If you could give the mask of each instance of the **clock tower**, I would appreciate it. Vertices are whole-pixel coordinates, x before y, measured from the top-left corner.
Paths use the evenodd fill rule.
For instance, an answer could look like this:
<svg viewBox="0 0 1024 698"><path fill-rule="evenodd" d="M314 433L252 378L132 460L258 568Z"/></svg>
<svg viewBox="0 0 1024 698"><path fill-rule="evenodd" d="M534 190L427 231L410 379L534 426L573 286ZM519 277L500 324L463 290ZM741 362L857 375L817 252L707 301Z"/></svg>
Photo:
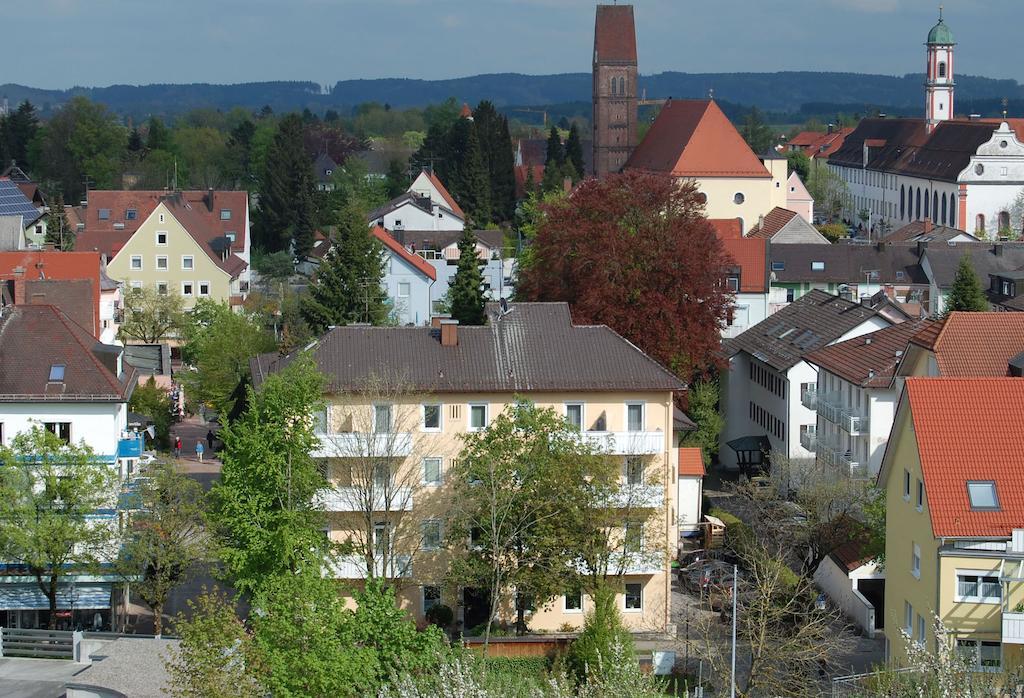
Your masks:
<svg viewBox="0 0 1024 698"><path fill-rule="evenodd" d="M939 123L953 118L954 100L953 55L955 43L951 32L944 22L941 5L938 22L929 32L926 44L927 52L926 83L926 113L927 127L929 134Z"/></svg>
<svg viewBox="0 0 1024 698"><path fill-rule="evenodd" d="M593 174L598 177L621 170L637 144L637 121L638 117L637 84L638 74L636 40L633 10L631 5L597 5L593 65Z"/></svg>

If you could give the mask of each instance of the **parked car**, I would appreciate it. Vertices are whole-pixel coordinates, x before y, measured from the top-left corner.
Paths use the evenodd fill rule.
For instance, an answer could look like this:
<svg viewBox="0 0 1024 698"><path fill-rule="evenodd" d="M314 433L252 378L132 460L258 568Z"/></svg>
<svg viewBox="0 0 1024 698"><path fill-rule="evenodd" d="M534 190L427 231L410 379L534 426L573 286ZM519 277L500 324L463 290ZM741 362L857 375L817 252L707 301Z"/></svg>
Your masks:
<svg viewBox="0 0 1024 698"><path fill-rule="evenodd" d="M694 563L680 571L680 581L691 590L703 592L713 585L720 585L725 578L732 576L734 568L731 564L718 560L705 560Z"/></svg>
<svg viewBox="0 0 1024 698"><path fill-rule="evenodd" d="M710 550L702 548L688 551L680 551L678 557L679 568L685 568L695 563L710 560L718 560L722 559L722 550Z"/></svg>

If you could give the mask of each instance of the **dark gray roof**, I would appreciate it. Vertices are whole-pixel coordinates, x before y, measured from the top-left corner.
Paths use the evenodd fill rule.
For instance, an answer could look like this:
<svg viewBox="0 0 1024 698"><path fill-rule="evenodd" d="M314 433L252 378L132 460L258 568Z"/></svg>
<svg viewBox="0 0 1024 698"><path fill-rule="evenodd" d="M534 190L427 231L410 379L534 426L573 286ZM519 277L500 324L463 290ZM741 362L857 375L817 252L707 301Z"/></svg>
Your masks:
<svg viewBox="0 0 1024 698"><path fill-rule="evenodd" d="M819 290L812 290L743 333L722 343L725 356L733 356L742 350L778 370L785 371L799 362L803 356L816 349L826 346L862 323L878 315L877 311L869 307L843 299Z"/></svg>
<svg viewBox="0 0 1024 698"><path fill-rule="evenodd" d="M840 243L832 245L822 245L805 243L770 246L771 271L774 281L782 283L809 282L832 283L871 283L927 284L928 280L920 266L916 247L903 245L867 245L851 243ZM816 272L812 267L812 262L824 262L824 269ZM868 272L877 272L868 279Z"/></svg>
<svg viewBox="0 0 1024 698"><path fill-rule="evenodd" d="M986 284L990 274L997 274L1024 269L1024 243L948 243L943 245L930 245L922 251L932 270L932 275L939 288L945 289L951 287L961 258L965 254L969 256L972 265L982 285Z"/></svg>
<svg viewBox="0 0 1024 698"><path fill-rule="evenodd" d="M380 218L396 210L407 203L410 203L427 213L428 215L432 213L432 205L436 205L442 210L457 218L462 219L462 217L453 211L447 206L442 203L432 202L429 197L420 196L412 192L407 191L366 215L369 222Z"/></svg>
<svg viewBox="0 0 1024 698"><path fill-rule="evenodd" d="M125 362L138 369L140 373L148 375L171 375L170 347L166 344L133 344L124 346Z"/></svg>
<svg viewBox="0 0 1024 698"><path fill-rule="evenodd" d="M332 181L334 172L338 170L338 165L327 153L321 153L314 162L314 169L315 175L320 183L328 183Z"/></svg>
<svg viewBox="0 0 1024 698"><path fill-rule="evenodd" d="M926 225L924 221L915 221L905 225L886 236L883 241L890 244L903 243L930 242L947 242L952 239L961 236L968 236L977 240L975 236L953 227L941 225L935 225L927 232L925 231Z"/></svg>
<svg viewBox="0 0 1024 698"><path fill-rule="evenodd" d="M388 232L404 246L415 245L417 250L424 249L441 249L458 242L462 235L462 231L412 230L397 230ZM501 248L504 243L503 231L495 229L473 230L473 233L479 242L493 249Z"/></svg>
<svg viewBox="0 0 1024 698"><path fill-rule="evenodd" d="M310 350L320 370L328 376L330 392L359 391L372 374L398 377L413 393L579 391L675 391L685 389L680 380L607 326L573 326L567 303L519 303L510 305L510 312L498 320L495 304L488 305L489 325L457 327L458 346L442 346L437 328L348 326L331 329ZM297 351L284 357L272 352L250 359L254 386L259 386L267 375L281 369L297 356Z"/></svg>

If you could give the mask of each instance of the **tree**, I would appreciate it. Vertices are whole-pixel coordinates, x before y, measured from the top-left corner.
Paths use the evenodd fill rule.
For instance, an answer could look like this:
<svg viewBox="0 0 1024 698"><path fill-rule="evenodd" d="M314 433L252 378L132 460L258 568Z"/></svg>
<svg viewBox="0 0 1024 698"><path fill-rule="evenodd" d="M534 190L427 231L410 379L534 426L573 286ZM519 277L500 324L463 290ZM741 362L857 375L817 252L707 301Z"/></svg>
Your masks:
<svg viewBox="0 0 1024 698"><path fill-rule="evenodd" d="M748 113L740 130L741 135L753 151L758 155L768 152L775 145L775 137L771 127L764 123L760 110L756 107L752 107Z"/></svg>
<svg viewBox="0 0 1024 698"><path fill-rule="evenodd" d="M276 349L276 340L265 328L261 317L246 311L236 312L226 303L221 303L208 299L199 299L191 314L192 324L186 334L187 341L182 348L182 360L196 370L182 372L182 380L194 400L210 405L221 415L236 414L236 402L241 388L249 379L249 357Z"/></svg>
<svg viewBox="0 0 1024 698"><path fill-rule="evenodd" d="M720 241L704 217L703 206L693 185L681 184L669 178L631 171L597 180L585 180L571 196L541 207L543 212L527 265L521 266L516 296L531 301L562 301L570 303L575 323L606 324L685 380L718 361L720 333L732 300L723 282L729 262Z"/></svg>
<svg viewBox="0 0 1024 698"><path fill-rule="evenodd" d="M449 179L445 180L450 192L470 218L473 224L482 227L491 220L490 179L486 162L474 122L469 119L459 119L452 128L449 137L449 155L451 162Z"/></svg>
<svg viewBox="0 0 1024 698"><path fill-rule="evenodd" d="M303 140L304 126L299 114L290 114L281 119L266 155L260 175L259 188L259 206L253 230L256 245L266 253L290 249L297 258L306 253L312 244L314 216L312 195L314 188L312 159L306 151Z"/></svg>
<svg viewBox="0 0 1024 698"><path fill-rule="evenodd" d="M514 213L515 182L514 177L514 157L507 119L499 114L491 101L483 100L473 112L473 122L480 141L482 151L489 175L492 220L496 222L510 220Z"/></svg>
<svg viewBox="0 0 1024 698"><path fill-rule="evenodd" d="M29 167L29 159L30 147L39 130L38 120L35 107L26 99L20 104L16 110L0 120L0 153L4 158L0 161L5 169L12 160L25 168Z"/></svg>
<svg viewBox="0 0 1024 698"><path fill-rule="evenodd" d="M205 558L205 535L203 529L205 499L202 487L197 481L177 472L172 464L160 463L147 472L147 477L140 479L132 493L134 510L131 516L129 531L121 551L118 567L121 574L131 582L131 591L154 612L154 634L162 635L164 607L172 590L187 579L191 567Z"/></svg>
<svg viewBox="0 0 1024 698"><path fill-rule="evenodd" d="M970 254L963 254L961 258L945 304L944 315L954 311L980 312L990 310L991 306L982 290L970 258Z"/></svg>
<svg viewBox="0 0 1024 698"><path fill-rule="evenodd" d="M575 524L593 514L592 484L611 477L607 459L595 455L592 446L551 409L541 409L526 401L516 401L483 430L465 434L463 450L450 472L453 491L448 537L451 546L459 555L452 563L452 575L463 585L487 590L490 606L485 633L485 649L498 611L510 601L510 590L515 589L516 626L520 634L526 630L526 612L531 603L538 608L573 584L583 550Z"/></svg>
<svg viewBox="0 0 1024 698"><path fill-rule="evenodd" d="M175 129L173 135L174 150L180 157L180 163L188 174L188 181L192 187L203 189L218 189L225 180L225 174L229 168L227 139L221 131L206 125L205 127L180 127Z"/></svg>
<svg viewBox="0 0 1024 698"><path fill-rule="evenodd" d="M582 145L577 125L574 121L569 130L569 134L565 146L566 160L573 165L578 177L582 177L585 173L585 166Z"/></svg>
<svg viewBox="0 0 1024 698"><path fill-rule="evenodd" d="M70 251L74 248L75 233L68 223L62 196L58 193L51 201L46 217L46 243L61 251Z"/></svg>
<svg viewBox="0 0 1024 698"><path fill-rule="evenodd" d="M848 188L844 180L826 164L818 163L816 159L812 164L806 184L809 192L816 203L816 210L823 213L831 220L836 219L841 213L848 196Z"/></svg>
<svg viewBox="0 0 1024 698"><path fill-rule="evenodd" d="M476 246L476 238L472 231L465 229L458 243L459 257L455 274L448 295L452 317L464 325L484 325L486 320L484 311L486 300L483 288L483 276Z"/></svg>
<svg viewBox="0 0 1024 698"><path fill-rule="evenodd" d="M86 178L92 188L114 188L118 183L126 150L127 130L117 122L115 116L105 106L92 102L85 97L79 96L71 99L42 127L39 136L39 152L37 166L41 179L52 183L52 188L61 192L66 200L77 201L84 194Z"/></svg>
<svg viewBox="0 0 1024 698"><path fill-rule="evenodd" d="M400 161L396 158L392 158L389 162L385 178L387 190L386 194L389 200L398 196L406 191L409 185L407 172Z"/></svg>
<svg viewBox="0 0 1024 698"><path fill-rule="evenodd" d="M133 128L129 134L127 145L127 148L129 152L136 156L144 150L145 146L141 135L138 128Z"/></svg>
<svg viewBox="0 0 1024 698"><path fill-rule="evenodd" d="M552 125L548 135L546 152L545 167L548 168L555 164L559 169L566 162L566 154L561 139L560 135L556 126Z"/></svg>
<svg viewBox="0 0 1024 698"><path fill-rule="evenodd" d="M807 181L810 171L810 160L804 151L794 150L787 154L787 162L789 174L796 173L802 181Z"/></svg>
<svg viewBox="0 0 1024 698"><path fill-rule="evenodd" d="M635 659L632 637L622 624L622 620L617 608L615 590L606 584L600 584L593 595L593 609L587 616L583 630L570 647L567 659L569 666L580 684L599 677L612 669L617 660L633 663ZM623 656L614 656L616 645Z"/></svg>
<svg viewBox="0 0 1024 698"><path fill-rule="evenodd" d="M119 329L119 337L123 340L133 340L146 344L155 344L165 337L177 335L185 325L185 313L182 297L174 291L162 293L152 285L138 288L129 287L124 291L124 319Z"/></svg>
<svg viewBox="0 0 1024 698"><path fill-rule="evenodd" d="M317 500L328 484L310 454L320 445L313 431L313 415L320 409L323 381L309 357L300 355L283 370L266 378L258 391L249 390L248 407L242 417L220 431L223 442L221 479L212 487L210 522L216 537L225 575L238 590L248 594L258 590L263 582L278 573L293 573L310 564L321 565L329 552L327 543L321 531L324 516Z"/></svg>
<svg viewBox="0 0 1024 698"><path fill-rule="evenodd" d="M236 613L234 602L216 588L209 592L204 588L198 599L188 599L189 614L179 614L174 627L182 640L164 661L169 677L169 694L175 698L258 698L267 694L256 678L260 669L256 664L250 635Z"/></svg>
<svg viewBox="0 0 1024 698"><path fill-rule="evenodd" d="M688 414L697 425L696 431L687 434L684 440L686 445L700 447L702 452L705 464L710 464L711 457L718 452L719 436L724 423L723 418L718 409L719 393L719 384L717 379L710 378L693 383L687 393L687 397L689 404Z"/></svg>
<svg viewBox="0 0 1024 698"><path fill-rule="evenodd" d="M173 404L168 393L164 388L157 386L154 376L150 376L146 383L136 386L129 400L129 410L147 417L153 421L155 433L155 441L158 447L167 448L169 441L170 427L173 422Z"/></svg>
<svg viewBox="0 0 1024 698"><path fill-rule="evenodd" d="M330 326L341 326L356 322L369 322L375 325L383 324L388 316L387 298L381 286L384 269L383 245L379 242L368 227L362 215L352 207L347 207L341 212L336 236L332 241L332 247L324 258L310 284L309 291L300 301L301 315L315 333L321 334Z"/></svg>
<svg viewBox="0 0 1024 698"><path fill-rule="evenodd" d="M49 431L35 426L31 431L15 435L9 448L0 447L0 497L4 503L4 516L0 518L0 548L7 562L25 570L34 580L48 602L50 630L56 628L57 597L61 579L71 575L96 571L101 564L111 561L108 556L117 539L116 520L96 519L97 510L112 507L117 495L117 474L115 469L98 458L87 445L66 443Z"/></svg>
<svg viewBox="0 0 1024 698"><path fill-rule="evenodd" d="M151 151L156 150L169 151L173 149L171 132L159 117L151 116L147 123L147 127L146 148Z"/></svg>
<svg viewBox="0 0 1024 698"><path fill-rule="evenodd" d="M840 223L828 223L816 226L816 229L831 243L835 243L839 240L848 236L848 230L846 226Z"/></svg>

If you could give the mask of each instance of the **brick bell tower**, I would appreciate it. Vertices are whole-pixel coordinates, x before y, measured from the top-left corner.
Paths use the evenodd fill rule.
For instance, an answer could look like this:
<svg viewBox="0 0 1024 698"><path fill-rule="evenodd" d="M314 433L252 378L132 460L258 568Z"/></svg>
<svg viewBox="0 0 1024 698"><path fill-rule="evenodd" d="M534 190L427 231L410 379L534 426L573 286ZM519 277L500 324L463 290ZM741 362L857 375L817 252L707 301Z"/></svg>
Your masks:
<svg viewBox="0 0 1024 698"><path fill-rule="evenodd" d="M633 7L629 5L598 5L596 11L593 65L593 174L598 177L621 170L638 142L637 133L638 106L637 95L638 67Z"/></svg>

